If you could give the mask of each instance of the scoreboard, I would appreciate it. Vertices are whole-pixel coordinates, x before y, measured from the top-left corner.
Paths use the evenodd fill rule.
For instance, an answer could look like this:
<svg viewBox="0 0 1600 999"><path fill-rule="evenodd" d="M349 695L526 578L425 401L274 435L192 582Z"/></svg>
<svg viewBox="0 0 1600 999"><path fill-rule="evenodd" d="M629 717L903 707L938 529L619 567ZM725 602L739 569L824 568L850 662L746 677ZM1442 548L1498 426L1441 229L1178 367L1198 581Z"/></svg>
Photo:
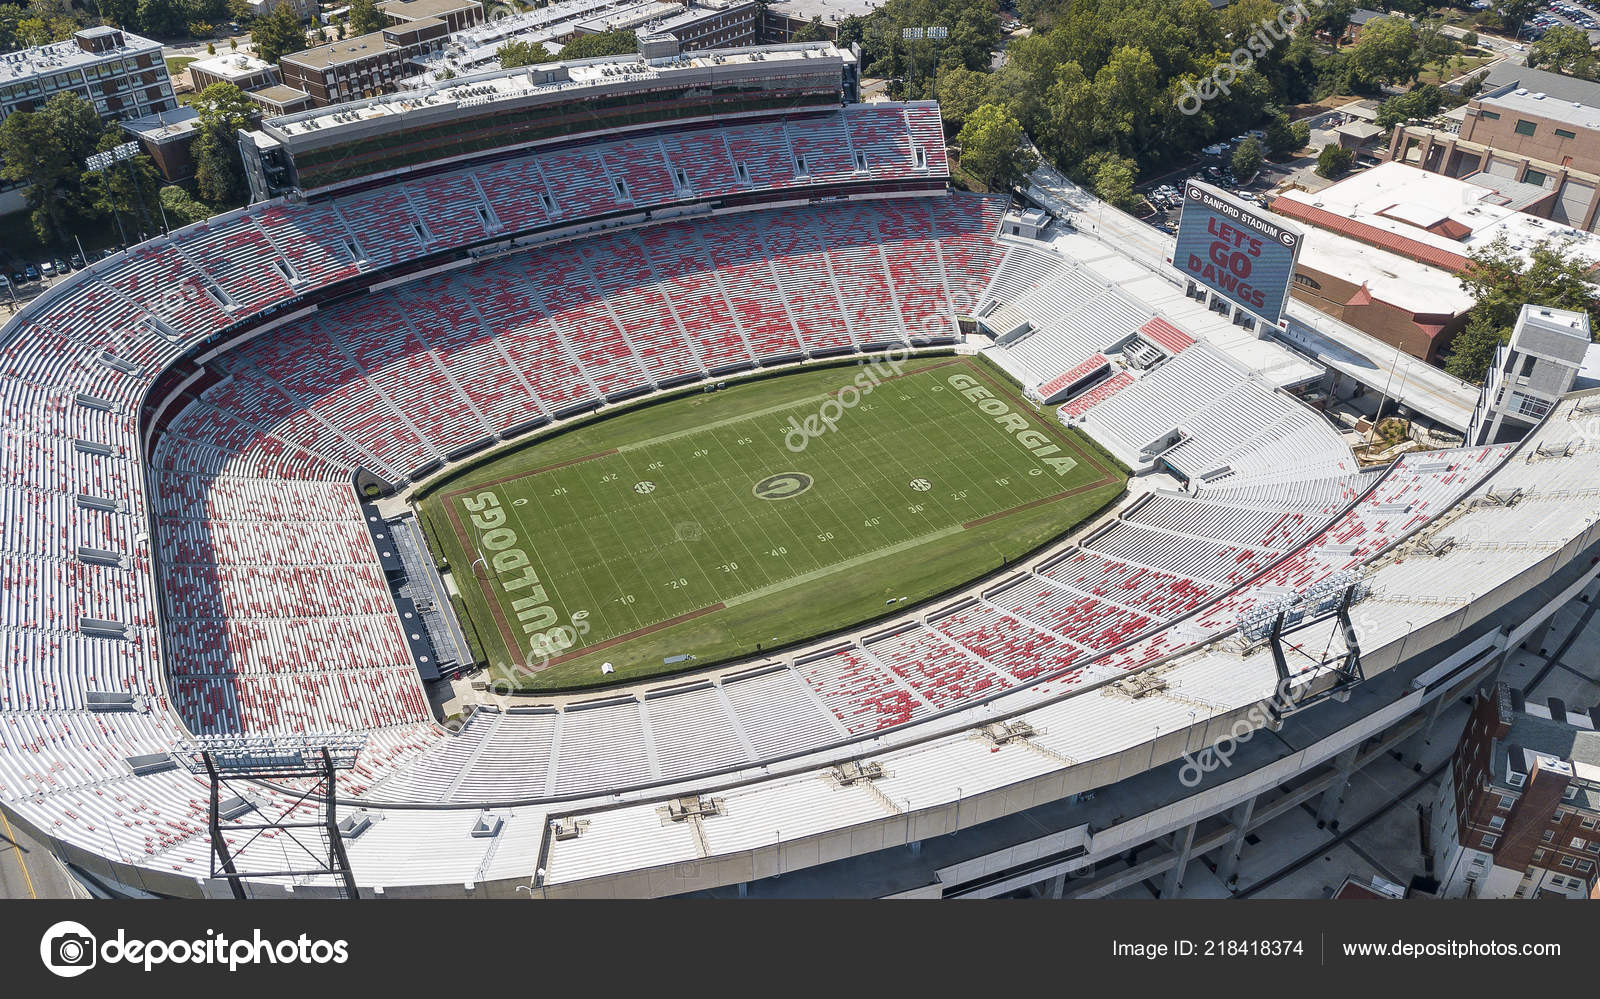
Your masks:
<svg viewBox="0 0 1600 999"><path fill-rule="evenodd" d="M1208 184L1188 182L1172 263L1180 273L1248 312L1273 325L1280 324L1303 235L1302 230L1265 211L1240 200Z"/></svg>

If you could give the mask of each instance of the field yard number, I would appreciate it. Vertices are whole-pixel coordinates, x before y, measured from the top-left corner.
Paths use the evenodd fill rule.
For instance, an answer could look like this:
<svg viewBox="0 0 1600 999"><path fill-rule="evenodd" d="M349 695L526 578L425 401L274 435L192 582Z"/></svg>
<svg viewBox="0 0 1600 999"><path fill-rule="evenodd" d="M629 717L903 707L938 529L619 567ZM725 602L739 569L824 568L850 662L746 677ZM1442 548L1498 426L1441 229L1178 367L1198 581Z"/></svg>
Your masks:
<svg viewBox="0 0 1600 999"><path fill-rule="evenodd" d="M787 548L783 546L778 546L768 551L768 555L772 557L782 557L787 555Z"/></svg>
<svg viewBox="0 0 1600 999"><path fill-rule="evenodd" d="M869 517L864 522L864 526L868 528L878 527L881 523L881 518L877 517Z"/></svg>
<svg viewBox="0 0 1600 999"><path fill-rule="evenodd" d="M688 585L688 580L682 577L676 578L678 579L669 580L668 585L672 589L677 589L686 588Z"/></svg>
<svg viewBox="0 0 1600 999"><path fill-rule="evenodd" d="M717 566L718 570L724 573L732 573L738 571L739 567L737 562L728 562Z"/></svg>
<svg viewBox="0 0 1600 999"><path fill-rule="evenodd" d="M833 532L823 532L817 534L816 537L819 542L830 542L834 540L835 536Z"/></svg>
<svg viewBox="0 0 1600 999"><path fill-rule="evenodd" d="M634 604L636 599L633 594L626 594L616 598L619 603L626 605Z"/></svg>

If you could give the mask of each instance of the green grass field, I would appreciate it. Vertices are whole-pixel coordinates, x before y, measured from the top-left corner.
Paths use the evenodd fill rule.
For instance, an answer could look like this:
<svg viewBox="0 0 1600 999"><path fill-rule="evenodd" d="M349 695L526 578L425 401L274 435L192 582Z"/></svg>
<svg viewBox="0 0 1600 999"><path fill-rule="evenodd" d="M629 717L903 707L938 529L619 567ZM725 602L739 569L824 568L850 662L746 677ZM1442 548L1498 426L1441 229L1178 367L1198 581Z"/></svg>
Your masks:
<svg viewBox="0 0 1600 999"><path fill-rule="evenodd" d="M1126 475L1107 455L1027 402L985 361L944 356L887 364L837 366L755 381L619 412L496 457L455 477L420 503L421 515L467 606L468 626L498 676L525 690L567 689L701 667L829 632L901 610L991 571L1070 529L1121 493Z"/></svg>

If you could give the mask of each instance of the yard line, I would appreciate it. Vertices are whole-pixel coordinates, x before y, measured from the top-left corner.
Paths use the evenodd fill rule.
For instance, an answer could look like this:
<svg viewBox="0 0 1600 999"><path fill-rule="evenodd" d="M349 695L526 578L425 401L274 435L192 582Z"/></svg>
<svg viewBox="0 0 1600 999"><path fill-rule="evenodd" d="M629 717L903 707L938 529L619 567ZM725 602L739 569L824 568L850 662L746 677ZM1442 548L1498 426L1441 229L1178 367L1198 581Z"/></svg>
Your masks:
<svg viewBox="0 0 1600 999"><path fill-rule="evenodd" d="M757 590L750 591L724 602L728 608L843 571L855 568L886 556L960 533L964 529L958 525L947 527L850 558Z"/></svg>

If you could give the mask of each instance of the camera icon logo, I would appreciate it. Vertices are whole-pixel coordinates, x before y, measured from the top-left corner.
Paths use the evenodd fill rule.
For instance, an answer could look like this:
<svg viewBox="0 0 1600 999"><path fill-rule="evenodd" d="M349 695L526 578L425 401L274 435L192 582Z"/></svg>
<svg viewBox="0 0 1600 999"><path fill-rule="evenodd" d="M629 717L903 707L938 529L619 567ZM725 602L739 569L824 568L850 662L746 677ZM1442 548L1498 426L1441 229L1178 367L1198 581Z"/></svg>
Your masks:
<svg viewBox="0 0 1600 999"><path fill-rule="evenodd" d="M80 975L94 967L97 960L97 942L93 934L82 924L71 921L62 921L53 925L44 933L40 947L42 961L51 972L60 977L69 978Z"/></svg>

